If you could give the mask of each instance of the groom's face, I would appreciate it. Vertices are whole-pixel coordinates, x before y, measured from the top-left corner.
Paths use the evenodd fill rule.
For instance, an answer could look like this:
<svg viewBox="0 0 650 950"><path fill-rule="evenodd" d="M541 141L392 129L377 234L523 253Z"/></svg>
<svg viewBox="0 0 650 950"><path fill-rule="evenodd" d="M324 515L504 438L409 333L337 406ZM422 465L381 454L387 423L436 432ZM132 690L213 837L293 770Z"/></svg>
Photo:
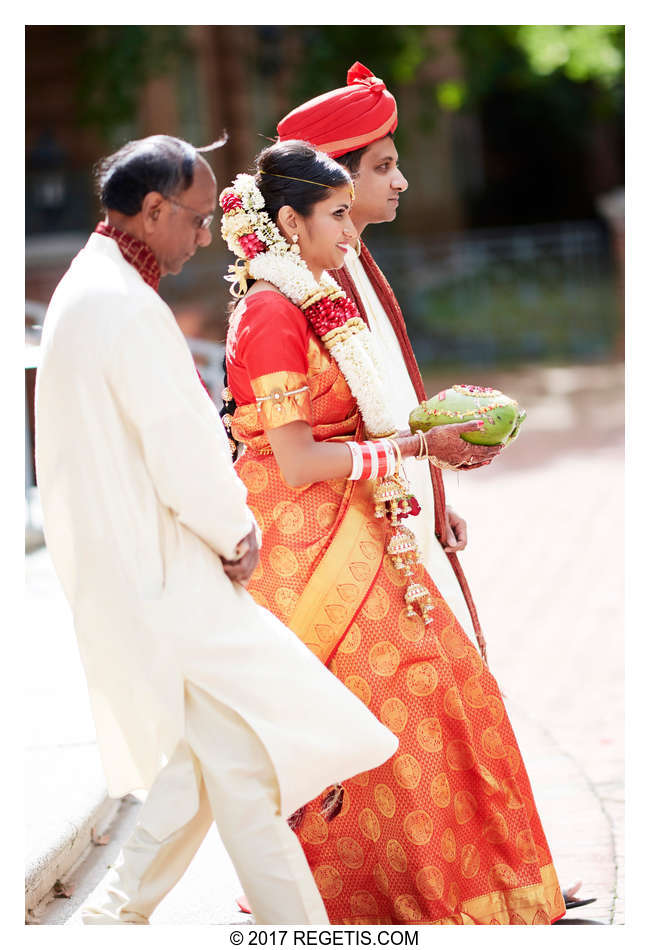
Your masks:
<svg viewBox="0 0 650 950"><path fill-rule="evenodd" d="M361 157L358 173L354 174L355 198L350 216L359 230L367 224L393 221L397 215L400 194L407 189L408 183L398 166L398 154L392 138L388 136L368 146Z"/></svg>

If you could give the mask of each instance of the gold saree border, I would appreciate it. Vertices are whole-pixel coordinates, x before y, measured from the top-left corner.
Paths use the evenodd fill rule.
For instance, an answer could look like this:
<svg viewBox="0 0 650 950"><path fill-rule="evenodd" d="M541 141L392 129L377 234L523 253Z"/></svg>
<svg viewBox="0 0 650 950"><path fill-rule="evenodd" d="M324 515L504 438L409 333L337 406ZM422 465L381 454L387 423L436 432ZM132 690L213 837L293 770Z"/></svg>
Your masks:
<svg viewBox="0 0 650 950"><path fill-rule="evenodd" d="M455 914L432 921L408 920L400 921L397 925L541 925L549 925L564 916L566 910L554 865L550 864L540 867L541 883L506 890L496 891L462 902ZM364 917L352 916L335 921L335 925L396 924L390 917L376 915Z"/></svg>
<svg viewBox="0 0 650 950"><path fill-rule="evenodd" d="M307 378L304 374L286 371L280 371L259 376L249 382L256 398L256 411L258 418L257 425L266 431L283 426L295 421L303 421L312 426L312 415L311 398Z"/></svg>
<svg viewBox="0 0 650 950"><path fill-rule="evenodd" d="M470 917L474 923L485 924L549 924L563 916L566 910L554 865L550 864L540 867L541 883L533 885L529 885L502 891L495 891L461 903L460 911ZM548 915L548 920L539 919L543 914Z"/></svg>
<svg viewBox="0 0 650 950"><path fill-rule="evenodd" d="M374 517L374 504L368 482L353 483L346 511L335 526L333 538L304 589L287 625L325 665L343 638L366 599L381 568L385 545L383 521L378 525Z"/></svg>

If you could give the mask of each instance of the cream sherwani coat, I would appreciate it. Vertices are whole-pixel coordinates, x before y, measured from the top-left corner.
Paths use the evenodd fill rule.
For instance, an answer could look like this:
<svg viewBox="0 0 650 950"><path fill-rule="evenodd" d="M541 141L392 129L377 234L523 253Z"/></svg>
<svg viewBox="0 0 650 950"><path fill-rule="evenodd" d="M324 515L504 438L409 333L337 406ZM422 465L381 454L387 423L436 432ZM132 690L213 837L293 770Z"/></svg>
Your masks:
<svg viewBox="0 0 650 950"><path fill-rule="evenodd" d="M193 682L239 713L261 739L276 769L285 817L334 782L380 764L393 754L398 742L286 627L225 577L220 558L233 559L237 543L255 523L245 503L246 490L232 467L227 440L215 407L201 385L188 348L170 309L123 258L114 240L94 233L58 286L46 315L37 385L37 468L48 547L73 614L110 795L118 797L135 788L148 788L184 733L184 682Z"/></svg>

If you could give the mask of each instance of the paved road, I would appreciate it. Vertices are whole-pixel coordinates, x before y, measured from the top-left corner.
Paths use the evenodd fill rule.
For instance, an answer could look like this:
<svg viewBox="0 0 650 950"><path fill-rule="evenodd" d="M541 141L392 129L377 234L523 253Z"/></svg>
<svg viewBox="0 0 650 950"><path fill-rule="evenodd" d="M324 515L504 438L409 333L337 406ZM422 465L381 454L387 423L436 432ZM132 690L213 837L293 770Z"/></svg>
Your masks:
<svg viewBox="0 0 650 950"><path fill-rule="evenodd" d="M470 525L470 544L462 560L475 594L488 643L488 659L507 697L516 725L524 716L548 738L548 756L540 757L518 729L562 883L583 879L583 890L600 898L589 910L589 917L607 923L622 923L624 914L623 581L623 368L617 367L537 369L525 378L515 374L471 380L480 385L489 382L521 400L531 410L520 439L493 465L448 483L448 495Z"/></svg>
<svg viewBox="0 0 650 950"><path fill-rule="evenodd" d="M535 369L525 373L499 374L484 372L468 380L436 378L430 392L457 381L496 386L518 398L530 411L521 438L492 466L460 477L448 472L447 497L470 524L470 545L462 557L487 637L489 662L505 693L558 871L564 886L582 878L584 892L599 899L584 912L572 911L569 920L595 924L622 924L624 917L623 777L623 567L622 563L623 417L623 368L609 367ZM152 923L242 923L233 903L240 886L216 833L210 833L185 878L153 915ZM95 848L88 862L70 877L77 888L70 899L54 901L39 917L39 922L79 925L78 905L109 864L137 814L137 804L125 802L108 846Z"/></svg>

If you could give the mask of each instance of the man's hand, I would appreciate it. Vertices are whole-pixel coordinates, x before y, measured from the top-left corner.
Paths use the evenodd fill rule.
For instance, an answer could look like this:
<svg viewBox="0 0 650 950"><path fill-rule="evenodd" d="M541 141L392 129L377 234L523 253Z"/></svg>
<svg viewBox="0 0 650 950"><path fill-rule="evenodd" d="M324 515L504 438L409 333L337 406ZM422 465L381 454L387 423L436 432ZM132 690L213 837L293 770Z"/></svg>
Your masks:
<svg viewBox="0 0 650 950"><path fill-rule="evenodd" d="M236 557L232 562L222 558L222 562L225 573L231 581L247 586L251 576L259 561L259 549L255 529L254 527L248 535L239 542L236 552Z"/></svg>
<svg viewBox="0 0 650 950"><path fill-rule="evenodd" d="M456 552L464 549L467 544L467 526L466 521L459 516L453 509L447 507L445 511L446 533L447 543L444 547L445 552Z"/></svg>
<svg viewBox="0 0 650 950"><path fill-rule="evenodd" d="M474 444L467 442L460 437L464 433L474 431L481 431L484 425L481 421L474 420L465 423L435 426L424 433L432 463L441 468L450 468L460 470L474 469L490 463L504 449L502 444L491 446Z"/></svg>

